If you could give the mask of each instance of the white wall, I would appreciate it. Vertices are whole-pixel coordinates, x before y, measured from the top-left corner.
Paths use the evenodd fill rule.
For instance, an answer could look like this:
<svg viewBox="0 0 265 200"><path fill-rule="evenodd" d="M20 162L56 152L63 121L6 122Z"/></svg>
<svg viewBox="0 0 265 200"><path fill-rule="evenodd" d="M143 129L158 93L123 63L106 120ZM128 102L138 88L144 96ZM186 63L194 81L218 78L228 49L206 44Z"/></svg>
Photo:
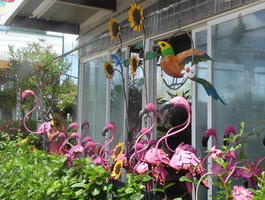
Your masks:
<svg viewBox="0 0 265 200"><path fill-rule="evenodd" d="M8 46L10 45L16 47L14 48L19 48L27 46L27 44L32 42L36 42L40 39L44 39L45 40L47 45L51 45L53 46L53 50L59 55L61 55L63 51L62 49L63 41L63 36L47 35L45 33L25 32L20 32L9 30L7 29L9 28L2 27L1 26L2 30L0 30L0 59L7 59L8 57Z"/></svg>

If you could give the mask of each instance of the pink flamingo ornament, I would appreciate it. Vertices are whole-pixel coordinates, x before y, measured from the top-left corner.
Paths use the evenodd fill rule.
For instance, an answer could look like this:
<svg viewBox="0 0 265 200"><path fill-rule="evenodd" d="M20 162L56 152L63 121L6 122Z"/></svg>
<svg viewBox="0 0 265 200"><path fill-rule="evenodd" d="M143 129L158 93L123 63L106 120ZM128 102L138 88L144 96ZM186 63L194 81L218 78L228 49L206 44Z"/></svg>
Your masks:
<svg viewBox="0 0 265 200"><path fill-rule="evenodd" d="M116 127L115 123L111 122L108 122L104 127L102 133L103 136L107 136L106 135L110 130L111 134L110 137L109 137L105 140L107 141L105 145L104 144L100 150L99 155L94 161L95 164L99 164L103 166L105 169L109 169L110 167L108 161L108 159L105 159L105 154L109 151L106 151L106 147L107 147L112 143L115 136L116 128Z"/></svg>
<svg viewBox="0 0 265 200"><path fill-rule="evenodd" d="M159 139L154 150L155 151L157 155L156 155L161 162L171 167L177 171L184 170L188 171L193 177L196 176L202 176L204 173L204 169L199 158L198 158L196 154L196 150L191 146L190 145L181 143L175 150L173 155L169 161L168 161L163 158L162 158L160 153L158 153L159 144L163 141L167 140L166 139L183 131L188 127L191 119L190 112L190 107L188 102L185 98L177 96L165 104L164 105L164 110L166 106L166 108L175 107L181 107L185 109L188 115L187 119L183 125L183 127L175 131L171 132L175 127L174 127L168 131L166 135ZM207 187L209 186L208 185L206 181L202 183Z"/></svg>
<svg viewBox="0 0 265 200"><path fill-rule="evenodd" d="M36 131L38 132L35 132L31 130L27 127L26 121L29 115L31 115L37 108L39 103L39 99L37 95L31 90L25 90L22 94L22 99L28 98L31 95L35 97L35 105L31 111L26 114L23 120L24 126L27 131L33 134L41 135L42 134L50 131L51 128L50 123L51 122L46 122L42 123L38 130Z"/></svg>

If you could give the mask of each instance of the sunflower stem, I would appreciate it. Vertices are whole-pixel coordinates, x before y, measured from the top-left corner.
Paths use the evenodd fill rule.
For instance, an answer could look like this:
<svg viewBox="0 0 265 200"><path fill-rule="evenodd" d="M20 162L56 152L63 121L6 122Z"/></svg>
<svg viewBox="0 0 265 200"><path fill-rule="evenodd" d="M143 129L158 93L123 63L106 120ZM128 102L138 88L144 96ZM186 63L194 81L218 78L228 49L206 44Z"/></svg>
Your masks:
<svg viewBox="0 0 265 200"><path fill-rule="evenodd" d="M147 88L146 72L145 61L144 55L143 58L143 73L145 81L144 86L145 84L145 96L146 104L148 103L148 99ZM146 39L146 32L144 26L143 27L143 31L144 35L143 42L143 50L145 53Z"/></svg>
<svg viewBox="0 0 265 200"><path fill-rule="evenodd" d="M129 132L128 123L128 105L125 86L125 81L123 67L121 62L120 69L121 69L120 72L122 78L123 90L124 99L125 103L126 115L125 123L126 129L127 134ZM121 35L119 33L120 47L120 59L122 56L122 48L123 48Z"/></svg>

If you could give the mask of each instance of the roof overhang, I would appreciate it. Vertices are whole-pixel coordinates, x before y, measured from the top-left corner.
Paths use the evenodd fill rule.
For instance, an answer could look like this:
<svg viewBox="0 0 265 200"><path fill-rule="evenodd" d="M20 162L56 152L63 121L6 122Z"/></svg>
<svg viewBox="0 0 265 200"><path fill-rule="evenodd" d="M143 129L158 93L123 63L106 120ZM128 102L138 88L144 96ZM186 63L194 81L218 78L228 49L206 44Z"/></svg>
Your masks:
<svg viewBox="0 0 265 200"><path fill-rule="evenodd" d="M89 24L89 22L94 23L98 19L102 17L110 14L116 10L116 0L17 0L13 2L5 16L1 16L0 21L2 25L21 27L40 30L49 31L61 32L75 34L79 34L79 27L81 23Z"/></svg>

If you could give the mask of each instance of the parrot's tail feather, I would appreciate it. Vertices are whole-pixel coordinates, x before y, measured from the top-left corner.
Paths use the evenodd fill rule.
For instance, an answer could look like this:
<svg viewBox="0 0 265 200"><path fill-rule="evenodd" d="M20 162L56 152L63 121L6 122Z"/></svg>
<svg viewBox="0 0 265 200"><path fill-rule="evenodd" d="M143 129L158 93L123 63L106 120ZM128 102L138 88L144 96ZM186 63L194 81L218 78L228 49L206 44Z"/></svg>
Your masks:
<svg viewBox="0 0 265 200"><path fill-rule="evenodd" d="M211 83L206 80L199 78L195 77L197 78L192 79L195 81L199 83L203 86L206 91L208 96L212 96L212 98L215 98L213 99L218 100L225 105L226 105L224 101L222 99L217 92L215 88Z"/></svg>

